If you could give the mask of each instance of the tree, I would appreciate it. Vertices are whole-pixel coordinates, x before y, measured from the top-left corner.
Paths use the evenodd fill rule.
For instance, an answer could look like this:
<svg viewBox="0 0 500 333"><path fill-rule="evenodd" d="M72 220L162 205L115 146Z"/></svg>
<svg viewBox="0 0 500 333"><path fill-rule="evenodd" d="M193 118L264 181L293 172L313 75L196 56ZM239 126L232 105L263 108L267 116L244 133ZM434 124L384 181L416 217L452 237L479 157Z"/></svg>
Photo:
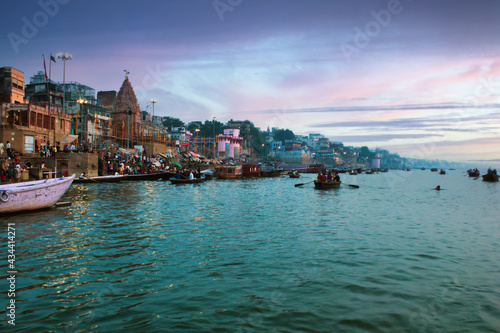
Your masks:
<svg viewBox="0 0 500 333"><path fill-rule="evenodd" d="M293 140L295 139L295 135L294 134L291 130L287 129L280 129L274 132L274 141L280 141L284 142L286 140Z"/></svg>
<svg viewBox="0 0 500 333"><path fill-rule="evenodd" d="M167 117L163 122L163 126L167 128L169 130L174 127L185 127L185 124L180 119L171 117Z"/></svg>

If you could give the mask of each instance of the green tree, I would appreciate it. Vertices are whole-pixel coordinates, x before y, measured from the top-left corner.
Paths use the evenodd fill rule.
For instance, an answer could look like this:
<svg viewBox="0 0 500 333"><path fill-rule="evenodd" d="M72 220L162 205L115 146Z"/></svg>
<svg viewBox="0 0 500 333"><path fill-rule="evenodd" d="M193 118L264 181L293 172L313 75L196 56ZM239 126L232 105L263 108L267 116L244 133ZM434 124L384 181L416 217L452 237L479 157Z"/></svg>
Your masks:
<svg viewBox="0 0 500 333"><path fill-rule="evenodd" d="M163 126L167 128L169 130L173 127L185 127L185 123L179 119L178 118L168 117L163 121Z"/></svg>
<svg viewBox="0 0 500 333"><path fill-rule="evenodd" d="M288 129L278 129L274 134L274 141L280 141L284 142L286 140L293 140L295 137L294 132Z"/></svg>

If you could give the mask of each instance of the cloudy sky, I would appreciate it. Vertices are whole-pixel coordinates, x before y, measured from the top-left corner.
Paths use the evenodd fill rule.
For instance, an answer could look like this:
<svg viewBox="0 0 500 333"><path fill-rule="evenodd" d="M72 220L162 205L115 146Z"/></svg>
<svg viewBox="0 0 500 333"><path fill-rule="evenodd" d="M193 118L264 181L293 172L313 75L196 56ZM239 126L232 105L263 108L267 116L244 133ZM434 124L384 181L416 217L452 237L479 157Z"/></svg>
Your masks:
<svg viewBox="0 0 500 333"><path fill-rule="evenodd" d="M74 59L66 64L66 81L79 81L98 90L119 90L124 78L124 70L128 70L142 109L146 109L149 99L156 98L155 114L180 118L185 121L212 119L213 115L220 121L249 119L264 130L269 126L292 129L296 134L323 133L332 140L355 146L382 147L409 157L463 161L475 160L500 161L500 1L424 0L345 1L337 0L237 0L97 1L55 0L25 1L5 0L1 22L0 66L11 66L24 71L27 80L43 68L42 53L47 57L60 51L71 53ZM63 65L58 61L52 68L52 78L62 81Z"/></svg>

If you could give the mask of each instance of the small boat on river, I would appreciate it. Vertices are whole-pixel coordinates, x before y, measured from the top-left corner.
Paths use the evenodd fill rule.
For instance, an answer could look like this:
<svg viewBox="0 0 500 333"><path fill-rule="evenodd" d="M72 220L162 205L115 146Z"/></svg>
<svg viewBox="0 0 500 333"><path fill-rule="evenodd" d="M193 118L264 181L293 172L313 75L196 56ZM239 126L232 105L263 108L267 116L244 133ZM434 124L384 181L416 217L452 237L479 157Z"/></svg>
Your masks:
<svg viewBox="0 0 500 333"><path fill-rule="evenodd" d="M317 189L324 189L339 188L341 184L341 182L334 181L330 181L322 182L315 180L314 182L316 190Z"/></svg>
<svg viewBox="0 0 500 333"><path fill-rule="evenodd" d="M291 173L289 175L290 178L300 178L300 173L299 175L298 171L295 171Z"/></svg>
<svg viewBox="0 0 500 333"><path fill-rule="evenodd" d="M169 179L172 184L195 184L203 182L207 180L204 176L203 178L185 179L181 179L171 178Z"/></svg>
<svg viewBox="0 0 500 333"><path fill-rule="evenodd" d="M0 185L0 214L41 209L48 208L56 204L57 201L61 198L71 185L75 177L74 173L73 176L50 179L46 179L37 181L33 181Z"/></svg>
<svg viewBox="0 0 500 333"><path fill-rule="evenodd" d="M86 177L79 178L75 178L73 182L74 183L93 183L114 182L119 182L123 180L128 176L126 175L108 175L104 176Z"/></svg>
<svg viewBox="0 0 500 333"><path fill-rule="evenodd" d="M487 174L483 175L482 176L483 181L492 182L496 182L499 180L499 176L495 168L494 170L488 169Z"/></svg>
<svg viewBox="0 0 500 333"><path fill-rule="evenodd" d="M470 178L471 177L479 177L480 175L480 173L478 169L477 168L473 170L471 169L470 168L467 172Z"/></svg>
<svg viewBox="0 0 500 333"><path fill-rule="evenodd" d="M446 173L447 172L443 169L442 168L439 172L440 175L445 175Z"/></svg>

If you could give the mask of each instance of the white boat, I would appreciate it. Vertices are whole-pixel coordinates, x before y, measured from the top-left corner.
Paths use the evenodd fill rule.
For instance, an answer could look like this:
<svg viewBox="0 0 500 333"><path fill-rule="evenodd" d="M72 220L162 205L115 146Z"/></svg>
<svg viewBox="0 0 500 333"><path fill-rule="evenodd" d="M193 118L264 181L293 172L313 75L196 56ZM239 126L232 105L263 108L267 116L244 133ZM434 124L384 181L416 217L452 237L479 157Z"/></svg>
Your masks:
<svg viewBox="0 0 500 333"><path fill-rule="evenodd" d="M72 177L65 177L35 181L8 184L0 185L0 214L22 211L34 210L46 208L53 206L64 194L73 182L75 175L70 176Z"/></svg>

